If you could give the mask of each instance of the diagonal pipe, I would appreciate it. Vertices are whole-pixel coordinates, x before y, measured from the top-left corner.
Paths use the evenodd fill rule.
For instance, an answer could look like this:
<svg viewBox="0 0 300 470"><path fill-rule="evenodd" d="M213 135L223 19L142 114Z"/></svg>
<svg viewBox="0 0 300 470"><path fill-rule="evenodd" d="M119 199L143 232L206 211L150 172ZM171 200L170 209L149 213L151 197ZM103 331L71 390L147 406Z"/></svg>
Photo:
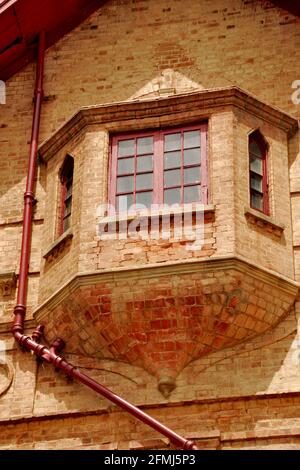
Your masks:
<svg viewBox="0 0 300 470"><path fill-rule="evenodd" d="M131 404L114 393L79 370L73 365L57 354L65 346L62 340L56 340L50 348L39 343L42 338L44 327L40 324L30 337L24 334L24 325L26 314L26 305L32 229L32 217L33 207L35 203L34 184L36 169L41 110L43 95L44 60L45 52L45 33L41 32L39 38L38 58L37 69L33 120L27 178L24 200L23 227L19 278L17 296L17 303L14 309L14 320L12 328L12 332L17 342L25 349L34 352L36 356L64 372L68 376L82 383L125 410L166 437L176 446L186 450L198 450L193 441L185 439L144 412L137 407Z"/></svg>

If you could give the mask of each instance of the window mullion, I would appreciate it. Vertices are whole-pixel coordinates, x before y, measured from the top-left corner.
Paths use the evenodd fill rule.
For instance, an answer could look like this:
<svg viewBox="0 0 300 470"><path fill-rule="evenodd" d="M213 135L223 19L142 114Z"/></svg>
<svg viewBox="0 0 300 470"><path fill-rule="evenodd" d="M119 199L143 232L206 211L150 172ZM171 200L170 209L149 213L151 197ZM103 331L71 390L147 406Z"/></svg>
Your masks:
<svg viewBox="0 0 300 470"><path fill-rule="evenodd" d="M265 154L263 161L263 200L264 212L267 214L269 214L269 199L268 182L267 163L267 155Z"/></svg>
<svg viewBox="0 0 300 470"><path fill-rule="evenodd" d="M110 176L109 183L110 181L109 187L110 185L109 198L109 203L112 207L111 206L111 210L116 211L116 199L117 177L117 167L118 161L117 157L118 147L118 142L116 138L113 138L111 149L110 170Z"/></svg>
<svg viewBox="0 0 300 470"><path fill-rule="evenodd" d="M137 171L137 138L135 138L134 149L134 154L135 152L134 159L134 180L133 197L133 203L135 206L136 202L136 189ZM128 207L127 208L128 210Z"/></svg>
<svg viewBox="0 0 300 470"><path fill-rule="evenodd" d="M184 133L185 132L181 131L181 204L184 204Z"/></svg>
<svg viewBox="0 0 300 470"><path fill-rule="evenodd" d="M158 132L154 134L154 159L153 166L154 164L153 173L154 185L153 190L154 194L153 195L153 204L163 204L163 185L164 167L164 163L163 144L164 134L162 131L158 131Z"/></svg>
<svg viewBox="0 0 300 470"><path fill-rule="evenodd" d="M204 204L208 204L208 178L207 157L207 139L208 135L207 130L207 125L204 125L201 129L201 163L201 183L202 203Z"/></svg>

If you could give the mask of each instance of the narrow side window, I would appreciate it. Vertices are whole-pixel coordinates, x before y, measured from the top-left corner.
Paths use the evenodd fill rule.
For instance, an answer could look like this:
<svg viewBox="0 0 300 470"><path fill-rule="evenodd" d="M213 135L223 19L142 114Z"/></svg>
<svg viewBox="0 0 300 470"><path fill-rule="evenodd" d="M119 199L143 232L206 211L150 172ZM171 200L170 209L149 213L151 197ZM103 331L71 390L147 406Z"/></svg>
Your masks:
<svg viewBox="0 0 300 470"><path fill-rule="evenodd" d="M60 173L60 205L58 225L58 236L62 235L71 225L72 205L73 180L74 162L73 158L68 155L65 160Z"/></svg>
<svg viewBox="0 0 300 470"><path fill-rule="evenodd" d="M250 204L251 208L255 209L269 216L269 202L268 179L267 163L268 151L268 145L260 131L257 130L249 136L249 164L250 196Z"/></svg>

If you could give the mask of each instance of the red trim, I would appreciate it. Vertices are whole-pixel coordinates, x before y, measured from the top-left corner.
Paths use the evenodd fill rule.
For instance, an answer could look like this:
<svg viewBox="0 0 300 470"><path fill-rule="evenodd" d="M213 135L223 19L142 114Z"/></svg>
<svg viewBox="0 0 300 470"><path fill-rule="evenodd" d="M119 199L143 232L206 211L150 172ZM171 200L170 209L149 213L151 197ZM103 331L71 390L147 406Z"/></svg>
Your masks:
<svg viewBox="0 0 300 470"><path fill-rule="evenodd" d="M15 320L13 328L13 332L23 330L23 325L26 312L26 306L28 279L28 271L30 256L32 225L32 218L33 206L35 201L34 188L34 182L36 173L38 140L39 134L41 111L43 96L43 82L44 66L45 44L45 33L41 32L39 37L38 58L36 73L35 97L34 102L34 109L28 166L25 195L24 193L24 202L23 225L22 240L17 298L17 304L14 310Z"/></svg>
<svg viewBox="0 0 300 470"><path fill-rule="evenodd" d="M10 0L6 0L0 4L0 49L7 49L6 53L0 54L0 79L6 81L13 75L35 59L34 40L41 30L46 31L46 49L50 47L80 24L94 12L103 6L107 0ZM23 41L18 46L8 47L17 40Z"/></svg>

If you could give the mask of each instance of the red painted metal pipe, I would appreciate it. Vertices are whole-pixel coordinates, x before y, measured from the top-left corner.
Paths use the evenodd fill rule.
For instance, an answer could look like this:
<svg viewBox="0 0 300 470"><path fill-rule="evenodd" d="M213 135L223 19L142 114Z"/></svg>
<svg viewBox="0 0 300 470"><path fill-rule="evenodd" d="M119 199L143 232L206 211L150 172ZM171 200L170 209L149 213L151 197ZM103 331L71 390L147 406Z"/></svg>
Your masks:
<svg viewBox="0 0 300 470"><path fill-rule="evenodd" d="M26 303L31 241L32 223L32 216L33 206L35 202L34 189L34 181L36 170L37 153L40 122L41 108L43 97L43 80L45 45L45 33L41 32L39 40L39 46L34 111L30 151L26 188L24 196L24 212L22 242L20 262L20 270L17 297L17 304L14 310L15 319L12 327L12 331L15 338L22 347L33 352L41 359L53 365L56 369L60 369L68 376L78 381L92 389L168 438L175 445L186 450L197 450L196 445L191 441L180 436L135 406L131 404L85 374L57 354L64 346L63 341L58 339L53 344L49 350L46 346L39 344L42 336L44 327L40 324L30 337L24 334L24 324L26 313Z"/></svg>
<svg viewBox="0 0 300 470"><path fill-rule="evenodd" d="M19 277L17 297L17 304L14 310L15 318L12 332L23 331L24 320L26 315L26 304L29 266L30 255L33 207L35 202L34 189L34 181L36 173L37 151L39 134L41 110L43 95L44 56L45 54L45 33L41 32L39 39L38 61L37 65L34 110L31 139L26 188L24 195L23 229L22 236Z"/></svg>
<svg viewBox="0 0 300 470"><path fill-rule="evenodd" d="M165 426L135 406L120 397L79 370L73 365L69 363L64 359L56 354L55 347L48 348L38 343L27 336L17 332L15 336L21 346L32 351L40 358L49 363L53 364L54 367L61 370L68 376L84 384L134 416L160 433L170 439L173 444L185 450L197 450L196 446L193 442L182 437ZM43 327L39 326L39 330L41 331Z"/></svg>

